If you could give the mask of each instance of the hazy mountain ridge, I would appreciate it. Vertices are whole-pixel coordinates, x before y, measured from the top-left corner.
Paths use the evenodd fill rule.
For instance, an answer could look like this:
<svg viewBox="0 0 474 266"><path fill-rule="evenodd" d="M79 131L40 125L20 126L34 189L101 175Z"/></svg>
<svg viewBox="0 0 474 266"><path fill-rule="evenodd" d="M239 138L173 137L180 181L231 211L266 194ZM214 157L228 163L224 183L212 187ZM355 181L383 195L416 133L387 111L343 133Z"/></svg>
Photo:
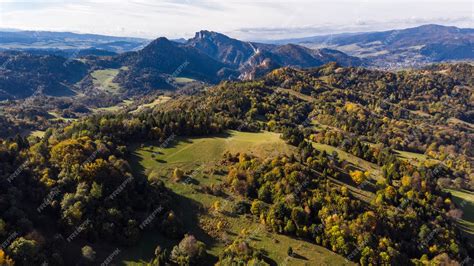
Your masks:
<svg viewBox="0 0 474 266"><path fill-rule="evenodd" d="M369 64L375 67L390 68L396 67L417 66L437 62L456 60L474 60L474 29L451 27L431 24L407 29L383 31L379 32L355 33L330 35L310 37L298 39L292 39L275 41L274 43L295 43L312 48L316 48L327 47L339 50L353 56L364 58L371 61Z"/></svg>
<svg viewBox="0 0 474 266"><path fill-rule="evenodd" d="M29 50L33 49L46 50L54 50L58 49L65 50L72 50L77 53L82 50L93 49L103 50L116 53L124 52L138 49L144 46L149 40L140 38L108 36L93 34L80 34L68 32L31 31L0 31L0 50Z"/></svg>

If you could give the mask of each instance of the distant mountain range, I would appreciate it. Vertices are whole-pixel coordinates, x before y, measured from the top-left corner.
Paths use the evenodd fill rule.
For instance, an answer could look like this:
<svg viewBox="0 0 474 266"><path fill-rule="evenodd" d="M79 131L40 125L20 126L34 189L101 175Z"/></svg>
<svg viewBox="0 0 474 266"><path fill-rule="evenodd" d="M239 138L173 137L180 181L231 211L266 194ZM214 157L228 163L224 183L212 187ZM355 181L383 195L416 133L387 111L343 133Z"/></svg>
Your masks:
<svg viewBox="0 0 474 266"><path fill-rule="evenodd" d="M216 32L206 31L197 32L194 37L188 40L169 40L163 37L150 42L144 39L113 37L85 34L39 32L3 32L7 38L0 38L0 47L22 43L21 53L9 49L0 53L0 99L21 98L30 95L39 86L45 88L44 92L53 95L68 95L74 84L83 79L87 79L93 71L100 69L118 69L114 81L127 91L145 91L161 89L174 89L175 85L170 82L175 77L185 77L214 84L224 80L243 80L254 79L280 67L313 68L333 61L342 66L359 66L381 68L400 68L408 66L420 66L435 62L455 60L474 60L473 48L474 30L434 25L428 25L410 29L381 32L312 37L303 39L284 40L273 43L262 43L241 41ZM30 49L37 46L42 42L47 49ZM75 49L71 56L71 47L84 47ZM67 49L59 49L61 42Z"/></svg>
<svg viewBox="0 0 474 266"><path fill-rule="evenodd" d="M337 49L350 55L366 59L369 64L374 67L391 68L416 66L443 61L474 60L474 29L468 28L464 29L455 27L451 27L436 25L424 25L422 26L399 30L394 30L378 32L358 33L351 33L319 36L295 39L282 40L271 42L277 44L296 43L311 48L326 48Z"/></svg>
<svg viewBox="0 0 474 266"><path fill-rule="evenodd" d="M80 50L83 54L88 51L103 51L116 53L120 53L139 49L144 47L150 40L139 38L119 37L91 34L79 34L68 32L29 31L0 31L0 50L21 50L42 52L47 51L54 53L60 53L57 55L74 56L75 58Z"/></svg>

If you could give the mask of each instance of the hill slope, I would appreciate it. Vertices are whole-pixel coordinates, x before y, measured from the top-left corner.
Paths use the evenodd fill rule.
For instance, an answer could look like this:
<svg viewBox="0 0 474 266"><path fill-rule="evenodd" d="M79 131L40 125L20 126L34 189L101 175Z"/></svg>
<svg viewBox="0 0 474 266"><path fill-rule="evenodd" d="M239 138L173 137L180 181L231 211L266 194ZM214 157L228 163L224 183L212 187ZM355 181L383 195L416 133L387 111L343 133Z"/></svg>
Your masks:
<svg viewBox="0 0 474 266"><path fill-rule="evenodd" d="M82 79L88 73L88 67L80 61L74 60L69 60L63 57L47 55L40 56L23 53L8 52L4 52L0 54L0 100L7 99L24 98L30 96L41 88L41 93L54 96L70 96L75 93L70 89L72 85Z"/></svg>
<svg viewBox="0 0 474 266"><path fill-rule="evenodd" d="M90 263L104 261L113 254L113 260L139 261L143 264L181 263L233 265L240 263L266 265L280 262L297 263L343 263L346 259L352 263L386 265L455 264L464 261L474 248L464 234L472 232L468 212L463 216L459 208L469 211L469 205L461 202L446 189L463 189L467 199L472 189L472 131L469 114L472 110L472 66L467 64L443 65L415 71L390 72L340 66L332 63L309 70L286 68L277 69L255 81L224 82L191 95L172 95L141 108L96 114L44 132L43 138L10 138L0 140L0 205L4 211L0 213L1 235L11 239L1 254L13 259L17 265Z"/></svg>

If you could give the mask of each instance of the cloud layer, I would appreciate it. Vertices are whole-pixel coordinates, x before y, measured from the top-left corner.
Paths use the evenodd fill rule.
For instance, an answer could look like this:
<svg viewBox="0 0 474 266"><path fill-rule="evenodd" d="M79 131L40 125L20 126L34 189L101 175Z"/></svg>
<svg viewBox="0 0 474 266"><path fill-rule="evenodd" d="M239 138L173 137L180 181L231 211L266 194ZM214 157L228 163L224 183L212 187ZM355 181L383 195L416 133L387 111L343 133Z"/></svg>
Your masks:
<svg viewBox="0 0 474 266"><path fill-rule="evenodd" d="M186 0L142 0L122 1L118 0L52 1L29 0L27 3L9 0L0 0L0 27L36 30L70 31L125 36L148 37L166 36L170 38L191 37L196 31L207 29L226 33L234 37L246 39L273 39L299 37L337 32L367 31L406 27L430 23L435 23L465 27L474 27L474 2L470 1L453 2L448 0L440 1L407 1L369 0L321 1L300 0L292 1L242 0L208 1Z"/></svg>

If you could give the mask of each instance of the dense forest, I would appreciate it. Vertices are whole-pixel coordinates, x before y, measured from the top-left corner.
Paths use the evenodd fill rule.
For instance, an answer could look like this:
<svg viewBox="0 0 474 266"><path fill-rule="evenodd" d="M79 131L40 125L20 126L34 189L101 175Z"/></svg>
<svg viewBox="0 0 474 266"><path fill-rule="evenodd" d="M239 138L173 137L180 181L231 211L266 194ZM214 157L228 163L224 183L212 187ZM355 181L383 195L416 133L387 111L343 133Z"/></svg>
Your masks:
<svg viewBox="0 0 474 266"><path fill-rule="evenodd" d="M187 232L172 206L173 191L157 178L140 178L133 175L129 161L131 154L130 145L153 141L164 142L172 136L210 136L230 130L253 132L268 131L280 133L285 142L297 149L294 154L260 158L245 153L225 154L222 158L224 180L219 189L242 200L234 215L250 215L269 231L315 243L362 265L456 265L463 262L474 250L456 225L461 213L446 188L474 189L473 170L473 66L466 64L432 66L422 70L394 72L339 67L336 63L304 71L290 68L278 69L255 81L241 82L226 81L192 95L175 95L171 100L149 108L90 114L70 123L53 123L41 120L46 131L43 137L11 137L0 140L0 238L5 240L0 248L0 265L72 265L90 265L99 251L90 247L94 243L111 243L124 247L135 246L142 235L152 228L160 230L168 238L181 240L170 251L156 247L155 256L149 265L202 265L208 255L203 242ZM270 265L264 251L252 247L245 237L237 236L218 258L217 265ZM382 171L376 180L369 178L374 173L364 172L335 153L329 153L315 149L313 143L327 144L381 167ZM364 202L338 180L372 191L375 197ZM415 152L425 155L433 161L403 160L397 155L401 152ZM177 168L172 175L176 182L182 182L184 173ZM14 120L19 114L33 118L42 115L19 112L8 118ZM79 108L78 104L62 102L64 109Z"/></svg>

